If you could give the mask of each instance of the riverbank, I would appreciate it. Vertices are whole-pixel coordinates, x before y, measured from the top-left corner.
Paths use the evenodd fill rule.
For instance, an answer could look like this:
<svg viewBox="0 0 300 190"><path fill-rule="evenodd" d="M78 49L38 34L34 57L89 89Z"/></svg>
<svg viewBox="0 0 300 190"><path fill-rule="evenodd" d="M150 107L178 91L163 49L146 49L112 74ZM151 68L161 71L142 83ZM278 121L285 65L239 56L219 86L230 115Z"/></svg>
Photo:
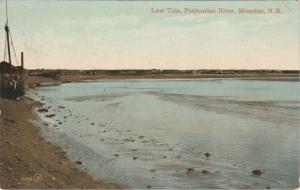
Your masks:
<svg viewBox="0 0 300 190"><path fill-rule="evenodd" d="M56 189L62 188L64 189L69 188L76 189L74 188L111 189L115 189L120 188L120 186L104 181L95 181L92 177L76 168L76 163L71 162L67 157L64 151L59 147L53 144L42 137L38 128L33 125L31 121L36 120L34 113L32 112L33 108L39 106L39 103L32 100L26 97L22 97L21 99L15 100L0 99L0 108L1 112L0 119L0 147L1 151L0 158L0 187L5 189L9 188L36 189L52 188ZM54 84L51 79L42 77L36 78L27 78L27 84L35 84L44 82Z"/></svg>
<svg viewBox="0 0 300 190"><path fill-rule="evenodd" d="M268 73L264 74L254 73L239 74L241 73L231 74L176 74L130 74L126 73L124 74L116 73L118 74L96 73L82 73L79 71L64 71L64 73L59 72L55 71L35 71L35 74L27 75L26 80L26 85L30 88L38 86L46 86L59 85L63 83L78 82L90 81L99 80L139 80L143 79L172 80L192 80L215 79L227 79L250 80L278 81L300 81L300 76L298 72L292 73ZM48 77L43 77L44 74Z"/></svg>
<svg viewBox="0 0 300 190"><path fill-rule="evenodd" d="M266 70L88 70L84 71L78 70L28 70L27 73L30 80L28 80L28 84L34 84L38 83L37 81L43 82L54 83L71 82L75 82L87 80L112 80L135 79L187 79L191 80L210 79L230 79L253 80L263 80L286 81L300 81L300 71L288 71ZM47 79L47 81L43 80ZM48 80L52 79L52 81Z"/></svg>

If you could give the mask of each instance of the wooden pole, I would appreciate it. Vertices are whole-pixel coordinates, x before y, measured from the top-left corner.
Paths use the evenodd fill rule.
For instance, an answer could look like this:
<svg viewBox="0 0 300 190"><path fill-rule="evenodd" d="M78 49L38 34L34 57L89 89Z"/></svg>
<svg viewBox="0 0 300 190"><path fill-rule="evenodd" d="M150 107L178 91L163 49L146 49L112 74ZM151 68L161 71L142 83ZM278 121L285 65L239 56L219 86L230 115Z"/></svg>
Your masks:
<svg viewBox="0 0 300 190"><path fill-rule="evenodd" d="M24 64L24 54L25 53L21 52L21 78L23 78L23 74Z"/></svg>
<svg viewBox="0 0 300 190"><path fill-rule="evenodd" d="M9 63L12 64L11 59L10 45L9 34L9 28L7 24L5 27L7 41L8 55L9 59Z"/></svg>

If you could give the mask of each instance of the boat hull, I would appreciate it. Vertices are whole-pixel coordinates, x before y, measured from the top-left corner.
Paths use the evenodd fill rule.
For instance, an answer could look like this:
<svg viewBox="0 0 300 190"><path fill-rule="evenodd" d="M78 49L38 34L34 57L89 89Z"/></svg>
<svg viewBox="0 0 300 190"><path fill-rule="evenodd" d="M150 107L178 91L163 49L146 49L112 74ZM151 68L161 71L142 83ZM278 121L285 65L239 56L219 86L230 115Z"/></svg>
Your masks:
<svg viewBox="0 0 300 190"><path fill-rule="evenodd" d="M10 80L0 79L0 96L6 98L11 99L15 99L19 97L24 95L25 92L24 83L22 80Z"/></svg>

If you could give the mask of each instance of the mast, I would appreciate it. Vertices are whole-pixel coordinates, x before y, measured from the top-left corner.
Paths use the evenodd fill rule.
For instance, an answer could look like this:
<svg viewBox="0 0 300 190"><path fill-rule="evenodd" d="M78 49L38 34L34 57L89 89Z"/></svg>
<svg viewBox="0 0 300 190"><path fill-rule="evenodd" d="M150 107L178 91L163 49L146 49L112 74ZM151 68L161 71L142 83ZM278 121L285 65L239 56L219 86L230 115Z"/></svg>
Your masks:
<svg viewBox="0 0 300 190"><path fill-rule="evenodd" d="M9 64L12 64L11 59L10 45L9 34L10 30L9 32L8 21L8 4L7 0L6 0L5 7L6 5L5 9L6 7L6 22L5 27L6 35L6 39L8 52Z"/></svg>
<svg viewBox="0 0 300 190"><path fill-rule="evenodd" d="M9 28L6 22L5 29L6 33L7 45L8 53L9 63L12 64L11 59L10 47L9 32Z"/></svg>

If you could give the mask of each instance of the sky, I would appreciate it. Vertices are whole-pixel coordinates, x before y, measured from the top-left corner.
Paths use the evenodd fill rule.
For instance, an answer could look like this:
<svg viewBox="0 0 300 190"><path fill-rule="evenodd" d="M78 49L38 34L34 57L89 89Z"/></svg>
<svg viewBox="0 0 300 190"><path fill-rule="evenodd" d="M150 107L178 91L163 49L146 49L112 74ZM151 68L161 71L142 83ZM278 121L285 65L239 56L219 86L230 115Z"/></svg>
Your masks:
<svg viewBox="0 0 300 190"><path fill-rule="evenodd" d="M8 6L9 24L18 58L21 51L25 53L25 67L31 69L37 68L60 69L192 69L282 69L287 70L300 69L300 58L299 47L300 41L299 2L295 1L163 1L81 1L53 0L8 0ZM151 8L175 8L182 9L186 8L211 9L225 8L237 10L239 8L254 9L281 8L281 14L207 14L203 13L197 14L159 14L151 13ZM0 25L4 27L5 23L5 0L0 0ZM5 38L3 29L0 33L0 59L3 60L4 44Z"/></svg>

